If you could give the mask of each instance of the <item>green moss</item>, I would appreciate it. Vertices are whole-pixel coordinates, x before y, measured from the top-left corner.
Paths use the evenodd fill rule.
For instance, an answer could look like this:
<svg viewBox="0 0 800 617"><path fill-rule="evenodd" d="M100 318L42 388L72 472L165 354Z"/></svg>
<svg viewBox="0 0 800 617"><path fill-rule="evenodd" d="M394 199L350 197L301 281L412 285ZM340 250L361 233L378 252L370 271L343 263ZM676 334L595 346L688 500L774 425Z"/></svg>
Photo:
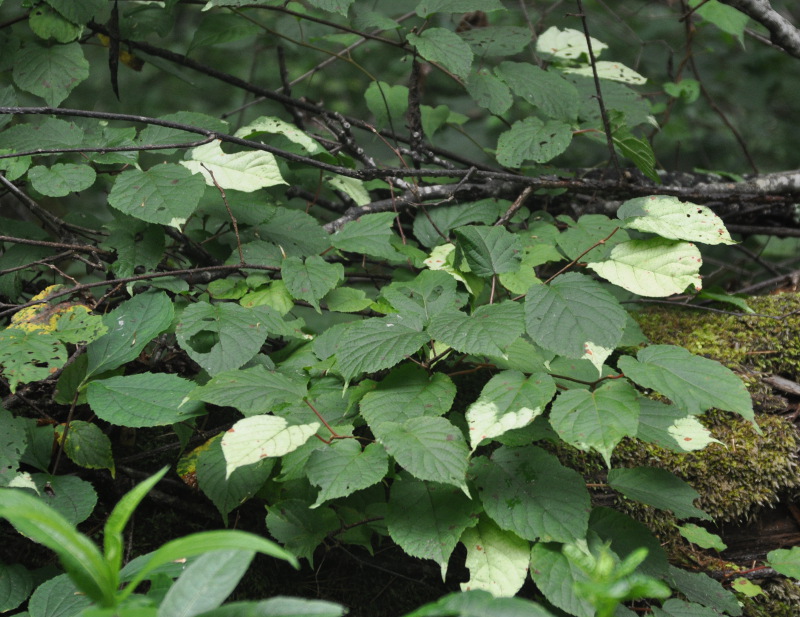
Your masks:
<svg viewBox="0 0 800 617"><path fill-rule="evenodd" d="M741 597L744 617L795 617L800 614L800 584L796 581L789 579L774 579L759 582L765 593L752 598Z"/></svg>

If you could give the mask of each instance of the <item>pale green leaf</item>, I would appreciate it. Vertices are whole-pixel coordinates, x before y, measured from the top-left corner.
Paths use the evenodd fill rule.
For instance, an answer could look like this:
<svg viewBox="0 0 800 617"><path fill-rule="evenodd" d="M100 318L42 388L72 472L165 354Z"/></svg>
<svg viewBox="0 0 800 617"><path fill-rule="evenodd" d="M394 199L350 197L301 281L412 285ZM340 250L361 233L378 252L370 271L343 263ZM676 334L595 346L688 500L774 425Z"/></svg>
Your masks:
<svg viewBox="0 0 800 617"><path fill-rule="evenodd" d="M353 4L355 0L309 0L310 5L328 12L337 13L346 16L348 12L349 7Z"/></svg>
<svg viewBox="0 0 800 617"><path fill-rule="evenodd" d="M432 317L427 333L436 341L447 345L463 353L479 355L483 354L503 356L505 348L522 335L524 330L523 311L521 304L511 301L505 301L498 304L480 306L471 316L458 310L439 313Z"/></svg>
<svg viewBox="0 0 800 617"><path fill-rule="evenodd" d="M546 405L555 395L556 387L551 377L543 372L526 377L523 373L516 371L504 371L492 377L484 387L478 400L470 405L466 412L471 447L473 452L484 439L492 439L501 435L510 430L526 426L542 413Z"/></svg>
<svg viewBox="0 0 800 617"><path fill-rule="evenodd" d="M453 32L443 28L433 27L423 31L421 35L407 34L407 40L419 53L426 60L437 63L447 70L464 79L468 77L473 58L473 53L469 45Z"/></svg>
<svg viewBox="0 0 800 617"><path fill-rule="evenodd" d="M388 423L384 425L379 440L395 460L410 473L418 479L454 485L467 492L465 480L468 463L469 451L460 430L443 417L414 417L402 423Z"/></svg>
<svg viewBox="0 0 800 617"><path fill-rule="evenodd" d="M709 532L708 530L693 523L688 523L677 527L683 537L690 542L702 548L709 549L714 549L718 551L726 550L727 546L718 535Z"/></svg>
<svg viewBox="0 0 800 617"><path fill-rule="evenodd" d="M594 391L575 389L561 392L554 402L550 416L550 421L553 428L566 442L582 450L594 450L600 453L609 467L612 450L624 436L635 436L638 426L639 406L635 389L626 381L618 380L605 383Z"/></svg>
<svg viewBox="0 0 800 617"><path fill-rule="evenodd" d="M707 2L700 2L700 0L691 0L689 5L697 10L693 11L707 21L714 24L719 29L736 37L742 44L745 29L749 20L749 17L732 6L723 3L716 0L710 0Z"/></svg>
<svg viewBox="0 0 800 617"><path fill-rule="evenodd" d="M588 48L584 32L569 28L562 30L556 27L550 27L538 37L536 45L537 52L554 57L559 60L577 60L584 56L588 61ZM594 55L599 56L608 46L597 39L591 38L591 44Z"/></svg>
<svg viewBox="0 0 800 617"><path fill-rule="evenodd" d="M562 466L556 457L537 447L531 446L516 448L504 446L493 452L490 459L479 457L472 462L481 501L488 515L502 528L513 532L524 539L533 540L570 542L585 537L588 525L591 502L583 477L575 471Z"/></svg>
<svg viewBox="0 0 800 617"><path fill-rule="evenodd" d="M50 167L40 166L32 167L28 173L28 177L34 189L46 196L53 197L64 197L73 192L77 192L87 189L94 183L96 176L94 169L88 165L66 164L58 163Z"/></svg>
<svg viewBox="0 0 800 617"><path fill-rule="evenodd" d="M196 208L204 190L204 182L200 176L194 176L190 171L178 165L165 163L153 167L146 171L132 169L122 172L117 178L108 197L108 204L124 213L148 222L176 227L183 225Z"/></svg>
<svg viewBox="0 0 800 617"><path fill-rule="evenodd" d="M464 530L476 524L480 508L476 501L468 499L462 492L449 485L419 481L402 473L392 484L386 521L390 536L407 554L418 558L434 560L440 566L443 577L446 573L449 558Z"/></svg>
<svg viewBox="0 0 800 617"><path fill-rule="evenodd" d="M679 518L699 518L707 520L712 519L709 515L693 505L693 501L700 496L690 485L670 472L664 469L648 467L638 467L634 468L618 468L610 470L608 474L608 482L611 487L620 492L626 497L663 510L669 510Z"/></svg>
<svg viewBox="0 0 800 617"><path fill-rule="evenodd" d="M636 85L641 85L647 82L647 78L641 75L632 69L618 62L606 61L597 61L595 64L597 72L599 78L609 80ZM586 66L577 68L565 68L563 73L572 73L587 76L593 76L594 72L591 66Z"/></svg>
<svg viewBox="0 0 800 617"><path fill-rule="evenodd" d="M240 467L256 463L268 457L280 457L300 447L314 435L321 425L317 422L300 425L289 425L284 418L268 415L259 415L239 420L223 437L221 444L226 463L226 478L230 477L233 471Z"/></svg>
<svg viewBox="0 0 800 617"><path fill-rule="evenodd" d="M323 299L327 306L328 310L338 312L358 312L363 310L370 306L373 302L362 289L358 289L349 287L341 287L332 290L325 295Z"/></svg>
<svg viewBox="0 0 800 617"><path fill-rule="evenodd" d="M699 272L702 261L700 253L694 244L661 238L652 238L641 240L633 240L614 246L607 261L589 263L587 266L609 281L629 291L643 296L662 297L683 292L690 284L699 290L703 287Z"/></svg>
<svg viewBox="0 0 800 617"><path fill-rule="evenodd" d="M381 481L388 471L388 458L385 450L380 444L370 443L363 450L356 439L335 440L329 446L313 451L305 468L309 481L320 489L316 502L310 507L314 509L326 501L340 497L344 497Z"/></svg>
<svg viewBox="0 0 800 617"><path fill-rule="evenodd" d="M51 7L46 4L40 4L30 11L28 21L31 30L40 38L46 40L53 39L60 43L68 43L75 40L81 35L83 29L81 26L67 20Z"/></svg>
<svg viewBox="0 0 800 617"><path fill-rule="evenodd" d="M364 93L364 97L367 107L375 118L375 124L378 129L386 128L402 122L408 106L408 87L399 85L394 86L382 81L372 81Z"/></svg>
<svg viewBox="0 0 800 617"><path fill-rule="evenodd" d="M600 261L606 258L614 246L630 239L628 233L622 229L618 221L613 221L604 215L591 214L582 216L574 223L570 217L562 216L558 219L567 223L569 227L556 237L557 244L570 260L580 259L582 261Z"/></svg>
<svg viewBox="0 0 800 617"><path fill-rule="evenodd" d="M530 545L527 541L523 540L511 532L502 530L490 519L482 518L476 527L466 529L462 535L461 542L467 548L466 566L470 572L470 580L461 584L462 591L481 589L487 591L495 596L513 596L519 591L527 577Z"/></svg>
<svg viewBox="0 0 800 617"><path fill-rule="evenodd" d="M685 452L701 450L711 443L721 443L712 437L710 431L694 416L676 406L645 398L639 398L640 406L639 427L637 433L637 438L677 452Z"/></svg>
<svg viewBox="0 0 800 617"><path fill-rule="evenodd" d="M759 595L766 595L766 593L761 586L754 583L748 579L743 577L739 577L731 581L731 589L749 598L753 598Z"/></svg>
<svg viewBox="0 0 800 617"><path fill-rule="evenodd" d="M680 408L691 414L699 414L712 407L736 412L755 423L751 397L744 384L736 374L716 361L694 355L682 347L667 345L653 345L639 351L636 360L629 356L620 357L618 367L630 379L644 388L650 388L668 397Z"/></svg>
<svg viewBox="0 0 800 617"><path fill-rule="evenodd" d="M11 392L15 392L17 387L21 383L28 383L45 379L65 364L68 358L67 351L62 342L53 334L37 331L26 331L14 328L8 328L0 332L0 366L3 370L3 374L8 381Z"/></svg>
<svg viewBox="0 0 800 617"><path fill-rule="evenodd" d="M521 167L525 161L533 161L537 163L546 163L565 151L571 142L572 138L572 130L569 124L556 120L549 120L545 123L537 117L532 116L523 120L515 122L509 130L501 134L498 140L496 156L498 163L506 167L517 168Z"/></svg>
<svg viewBox="0 0 800 617"><path fill-rule="evenodd" d="M273 135L272 134L282 135L294 143L302 147L308 154L313 155L319 154L325 152L324 148L317 141L301 130L296 126L278 118L265 116L257 119L236 131L235 136L251 140L258 141L258 137L263 134ZM247 22L237 17L236 22Z"/></svg>
<svg viewBox="0 0 800 617"><path fill-rule="evenodd" d="M49 106L56 107L69 95L71 91L89 76L89 63L85 58L80 44L73 42L63 45L46 46L29 40L25 46L19 48L13 58L13 78L16 85L21 89L43 98Z"/></svg>
<svg viewBox="0 0 800 617"><path fill-rule="evenodd" d="M335 174L323 176L323 181L334 190L339 191L350 197L357 206L365 206L371 202L371 198L362 181L358 179Z"/></svg>
<svg viewBox="0 0 800 617"><path fill-rule="evenodd" d="M169 425L184 421L203 413L202 403L183 403L183 399L194 389L195 383L172 374L154 373L147 373L119 376L90 382L87 391L87 400L94 413L100 418L118 426L137 427L147 427Z"/></svg>
<svg viewBox="0 0 800 617"><path fill-rule="evenodd" d="M336 286L344 277L344 269L341 263L329 263L319 256L314 255L307 258L304 263L299 257L289 257L284 260L281 267L281 275L288 291L293 297L310 303L316 311L321 312L318 301Z"/></svg>
<svg viewBox="0 0 800 617"><path fill-rule="evenodd" d="M770 551L767 555L767 564L781 574L796 579L800 579L800 547L795 546L789 549L778 549Z"/></svg>
<svg viewBox="0 0 800 617"><path fill-rule="evenodd" d="M502 63L495 70L498 76L507 83L514 93L535 106L545 115L551 118L568 122L576 121L578 109L578 101L577 92L574 85L564 79L559 72L554 70L546 71L532 63L513 62L507 61Z"/></svg>
<svg viewBox="0 0 800 617"><path fill-rule="evenodd" d="M219 140L192 149L189 153L191 158L180 163L194 174L201 174L208 186L219 186L224 189L233 189L244 192L253 192L259 189L286 183L283 179L273 153L258 151L227 153L222 150Z"/></svg>
<svg viewBox="0 0 800 617"><path fill-rule="evenodd" d="M686 202L682 202L673 196L652 196L632 199L623 203L616 213L626 227L656 234L664 238L709 244L735 244L728 233L722 220L707 207Z"/></svg>

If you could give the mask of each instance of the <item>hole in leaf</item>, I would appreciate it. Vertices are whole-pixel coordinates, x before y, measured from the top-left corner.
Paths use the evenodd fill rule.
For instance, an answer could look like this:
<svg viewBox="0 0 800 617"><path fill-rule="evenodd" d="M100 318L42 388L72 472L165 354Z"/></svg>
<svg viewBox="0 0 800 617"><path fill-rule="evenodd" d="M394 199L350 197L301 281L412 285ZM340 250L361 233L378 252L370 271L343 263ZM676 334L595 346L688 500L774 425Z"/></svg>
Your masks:
<svg viewBox="0 0 800 617"><path fill-rule="evenodd" d="M209 353L213 347L219 343L219 337L217 332L202 330L191 336L187 342L191 349L198 353Z"/></svg>

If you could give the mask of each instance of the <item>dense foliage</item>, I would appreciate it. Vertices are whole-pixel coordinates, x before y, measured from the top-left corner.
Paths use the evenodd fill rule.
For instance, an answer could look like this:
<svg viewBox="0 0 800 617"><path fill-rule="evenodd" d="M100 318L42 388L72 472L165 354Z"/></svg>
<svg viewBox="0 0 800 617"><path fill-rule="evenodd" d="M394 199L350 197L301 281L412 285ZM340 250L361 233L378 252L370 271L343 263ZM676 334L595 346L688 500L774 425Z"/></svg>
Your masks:
<svg viewBox="0 0 800 617"><path fill-rule="evenodd" d="M615 33L620 20L597 3L425 0L404 5L337 0L25 1L0 4L0 184L0 385L0 515L11 523L1 534L22 546L17 531L60 555L64 575L1 554L0 611L25 606L32 617L123 615L342 615L345 608L327 601L280 598L224 604L258 552L293 563L318 559L320 547L397 545L410 557L435 561L443 579L455 560L468 571L460 589L413 615L625 616L632 602L660 617L742 615L737 595L711 577L672 566L654 533L623 511L592 501L596 488L697 522L710 520L689 483L661 467L614 465L617 445L635 437L679 453L698 451L716 441L701 418L710 408L746 420L760 431L749 391L731 368L672 344L649 345L632 315L644 299L717 302L731 311L751 311L730 285L760 280L759 260L705 279L704 252L726 265L742 232L753 250L764 248L763 203L771 224L795 220L796 185L769 175L745 180L739 173L784 165L778 145L766 148L755 126L736 128L713 100L726 86L702 82L691 42L700 35L726 52L767 31L722 2L625 3L631 31L647 38L686 36L685 59L666 76L654 51L638 65ZM127 562L123 532L136 507L167 473L199 492L218 510L217 529L190 535L173 528L157 549ZM563 454L572 451L595 455L605 482L592 484ZM769 553L767 565L788 577L800 574L798 548ZM265 506L258 529L228 530L243 503ZM715 535L688 521L679 528L694 543L715 546ZM721 172L678 178L662 169L664 160L678 161L670 173L710 167ZM535 586L530 599L513 598L530 579ZM143 451L119 461L134 437Z"/></svg>

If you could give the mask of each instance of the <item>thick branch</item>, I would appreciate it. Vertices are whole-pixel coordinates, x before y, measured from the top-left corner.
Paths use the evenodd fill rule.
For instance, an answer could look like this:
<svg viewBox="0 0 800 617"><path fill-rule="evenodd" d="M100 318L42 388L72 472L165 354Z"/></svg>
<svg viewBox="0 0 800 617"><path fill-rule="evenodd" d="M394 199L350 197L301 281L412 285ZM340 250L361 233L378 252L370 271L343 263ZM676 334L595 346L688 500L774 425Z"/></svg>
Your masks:
<svg viewBox="0 0 800 617"><path fill-rule="evenodd" d="M791 55L800 59L800 30L771 7L769 0L722 0L720 1L742 12L765 27L770 32L772 42L778 45Z"/></svg>

